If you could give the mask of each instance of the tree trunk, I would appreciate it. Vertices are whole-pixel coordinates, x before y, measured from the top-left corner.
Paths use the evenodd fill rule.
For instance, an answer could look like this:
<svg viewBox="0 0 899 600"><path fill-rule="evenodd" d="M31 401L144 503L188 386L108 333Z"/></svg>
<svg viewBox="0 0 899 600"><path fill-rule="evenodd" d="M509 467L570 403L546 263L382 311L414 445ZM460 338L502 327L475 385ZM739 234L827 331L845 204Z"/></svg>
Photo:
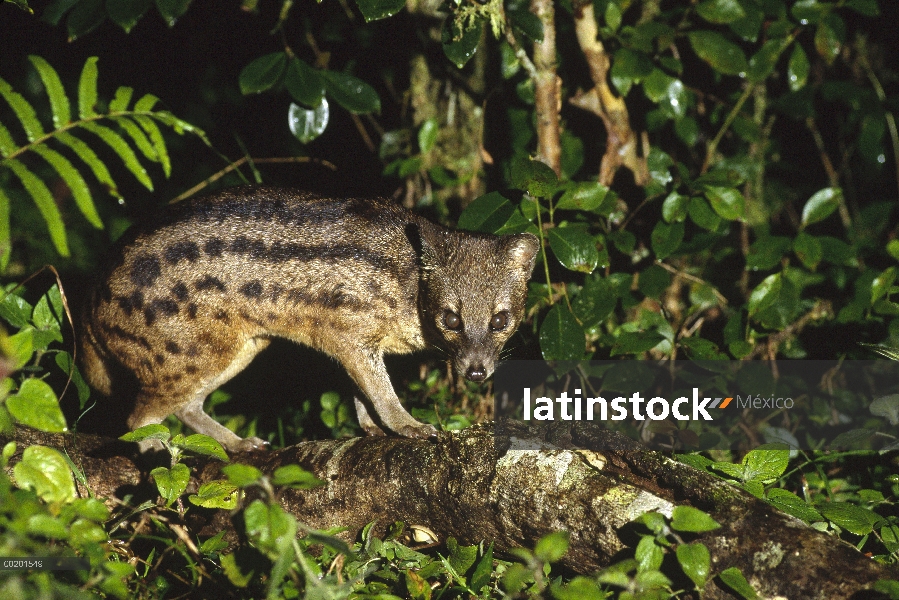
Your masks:
<svg viewBox="0 0 899 600"><path fill-rule="evenodd" d="M492 539L499 551L517 546L532 547L540 536L555 530L570 531L570 549L560 563L574 572L589 574L616 560L616 555L638 541L627 524L643 512L654 510L670 516L675 505L691 505L709 513L722 527L695 537L711 551L712 575L735 565L764 598L848 598L869 588L877 579L898 577L896 572L863 556L850 545L816 530L715 477L648 450L624 436L577 425L573 427L557 427L538 434L518 426L503 427L503 437L496 435L492 425L476 426L460 432L443 433L434 441L389 437L358 438L304 443L273 452L241 455L235 461L254 465L268 473L282 465L299 464L327 483L314 490L281 490L281 504L301 521L314 528L347 527L346 537L353 538L366 523L376 520L378 533L397 520L433 529L442 543L451 535L466 545ZM35 443L66 449L98 496L122 498L127 493L135 494L134 502L154 493L132 445L97 436L44 434L21 428L15 434L20 449ZM203 511L192 510L194 531L202 535L233 528L228 511L216 511L204 522ZM220 478L222 462L198 460L194 465L197 484ZM703 595L709 599L731 597L710 578Z"/></svg>

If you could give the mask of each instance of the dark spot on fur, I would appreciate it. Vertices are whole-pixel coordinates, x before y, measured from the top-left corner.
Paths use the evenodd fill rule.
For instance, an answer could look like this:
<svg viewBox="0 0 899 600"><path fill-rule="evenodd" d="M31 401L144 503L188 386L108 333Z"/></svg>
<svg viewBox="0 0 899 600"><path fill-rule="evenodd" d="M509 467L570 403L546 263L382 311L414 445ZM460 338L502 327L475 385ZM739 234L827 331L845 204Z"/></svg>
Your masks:
<svg viewBox="0 0 899 600"><path fill-rule="evenodd" d="M178 301L183 301L188 299L189 294L187 286L182 282L178 282L172 289L172 293Z"/></svg>
<svg viewBox="0 0 899 600"><path fill-rule="evenodd" d="M245 283L241 286L239 291L247 298L258 298L262 294L263 288L262 283L256 280Z"/></svg>
<svg viewBox="0 0 899 600"><path fill-rule="evenodd" d="M250 243L249 239L245 236L237 236L233 241L230 247L230 251L234 253L244 253L249 251L250 247Z"/></svg>
<svg viewBox="0 0 899 600"><path fill-rule="evenodd" d="M254 317L245 311L241 310L239 314L241 318L248 322L258 326L264 326L265 323Z"/></svg>
<svg viewBox="0 0 899 600"><path fill-rule="evenodd" d="M183 376L179 373L177 373L172 376L172 380L175 382L177 382L181 381L182 377Z"/></svg>
<svg viewBox="0 0 899 600"><path fill-rule="evenodd" d="M219 238L212 238L205 243L204 249L207 255L213 257L217 257L221 256L225 248L225 244L223 240Z"/></svg>
<svg viewBox="0 0 899 600"><path fill-rule="evenodd" d="M190 374L194 374L198 372L198 370L196 366L192 365L187 365L185 368L186 373Z"/></svg>
<svg viewBox="0 0 899 600"><path fill-rule="evenodd" d="M194 319L196 318L198 309L196 304L192 303L189 303L187 309L189 318Z"/></svg>
<svg viewBox="0 0 899 600"><path fill-rule="evenodd" d="M302 303L309 305L317 305L333 309L343 307L354 309L361 309L366 305L356 297L343 291L342 286L338 286L330 291L319 291L316 293L311 293L304 289L292 289L287 292L286 298L296 304Z"/></svg>
<svg viewBox="0 0 899 600"><path fill-rule="evenodd" d="M209 275L207 275L194 284L196 289L202 291L202 290L215 289L222 292L226 290L225 284L217 278Z"/></svg>
<svg viewBox="0 0 899 600"><path fill-rule="evenodd" d="M119 326L113 326L101 325L102 329L109 335L130 341L136 343L149 351L152 351L152 347L146 338L132 334L127 332Z"/></svg>
<svg viewBox="0 0 899 600"><path fill-rule="evenodd" d="M275 284L271 286L271 287L268 293L268 299L272 302L276 302L283 292L284 292L285 288L279 284Z"/></svg>
<svg viewBox="0 0 899 600"><path fill-rule="evenodd" d="M257 240L250 243L249 253L252 258L256 259L260 259L264 258L266 253L267 247L265 243L261 240Z"/></svg>
<svg viewBox="0 0 899 600"><path fill-rule="evenodd" d="M152 285L161 274L161 269L159 261L155 255L149 254L142 254L133 260L130 276L133 283L140 287L148 287Z"/></svg>
<svg viewBox="0 0 899 600"><path fill-rule="evenodd" d="M215 313L214 317L217 321L218 320L225 322L230 322L230 318L228 313L223 310L219 310Z"/></svg>
<svg viewBox="0 0 899 600"><path fill-rule="evenodd" d="M151 326L155 322L156 318L155 311L149 306L144 309L145 321L147 326Z"/></svg>
<svg viewBox="0 0 899 600"><path fill-rule="evenodd" d="M157 364L162 365L165 363L165 359L163 355L159 354L155 354L154 358Z"/></svg>
<svg viewBox="0 0 899 600"><path fill-rule="evenodd" d="M147 307L169 316L174 315L179 313L179 306L175 301L168 299L158 299L152 301Z"/></svg>
<svg viewBox="0 0 899 600"><path fill-rule="evenodd" d="M142 366L149 370L149 369L153 369L153 365L151 361L145 358L140 361Z"/></svg>
<svg viewBox="0 0 899 600"><path fill-rule="evenodd" d="M170 341L165 342L165 350L171 354L180 354L181 350L179 346L176 342Z"/></svg>
<svg viewBox="0 0 899 600"><path fill-rule="evenodd" d="M164 254L166 261L170 264L174 265L183 260L190 262L196 261L200 256L200 251L199 247L195 242L189 241L178 242L171 245L166 248Z"/></svg>

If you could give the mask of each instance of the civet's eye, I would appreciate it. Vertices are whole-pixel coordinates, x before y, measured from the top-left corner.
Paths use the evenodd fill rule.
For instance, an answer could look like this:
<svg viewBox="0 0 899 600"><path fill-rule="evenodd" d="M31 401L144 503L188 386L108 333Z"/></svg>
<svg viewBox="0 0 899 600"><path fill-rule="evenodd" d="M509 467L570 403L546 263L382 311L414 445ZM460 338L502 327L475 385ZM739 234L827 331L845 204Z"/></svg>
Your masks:
<svg viewBox="0 0 899 600"><path fill-rule="evenodd" d="M448 330L459 331L462 327L462 321L460 316L454 312L450 310L446 310L443 317L444 324Z"/></svg>
<svg viewBox="0 0 899 600"><path fill-rule="evenodd" d="M508 313L504 312L500 312L493 315L490 322L490 326L492 330L496 331L500 331L506 328L508 324Z"/></svg>

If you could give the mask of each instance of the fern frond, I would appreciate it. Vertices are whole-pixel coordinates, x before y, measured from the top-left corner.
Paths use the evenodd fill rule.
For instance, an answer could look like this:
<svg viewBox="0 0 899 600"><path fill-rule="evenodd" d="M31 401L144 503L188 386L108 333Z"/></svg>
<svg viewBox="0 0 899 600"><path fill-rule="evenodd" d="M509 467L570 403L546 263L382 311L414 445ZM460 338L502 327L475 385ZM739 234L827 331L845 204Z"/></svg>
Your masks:
<svg viewBox="0 0 899 600"><path fill-rule="evenodd" d="M61 81L56 71L41 57L34 55L29 55L28 59L37 70L47 92L50 103L53 116L54 126L57 130L67 124L71 121L70 105Z"/></svg>
<svg viewBox="0 0 899 600"><path fill-rule="evenodd" d="M20 180L25 188L34 200L48 227L53 244L60 255L66 257L70 254L64 226L61 215L52 194L46 184L19 161L15 159L8 159L3 163L10 168Z"/></svg>
<svg viewBox="0 0 899 600"><path fill-rule="evenodd" d="M33 106L0 77L0 96L10 105L28 139L28 143L19 145L8 128L0 122L0 169L7 167L14 173L37 206L47 225L53 245L61 255L68 256L69 250L61 214L47 184L20 159L21 155L31 152L40 156L67 185L79 210L94 227L103 228L89 185L82 174L85 166L92 172L97 181L113 196L122 201L122 197L108 167L91 146L95 143L72 134L79 130L86 131L97 137L119 157L126 168L149 190L153 191L153 182L144 166L146 162L160 163L165 178L171 175L171 162L159 124L167 126L180 135L186 132L198 136L208 147L212 146L203 131L163 110L153 110L160 99L151 94L142 95L129 110L135 91L127 86L118 87L105 113L98 112L97 57L91 57L86 61L79 78L77 94L78 118L73 122L72 105L58 74L49 63L39 56L28 56L43 82L50 103L54 128L47 133ZM0 273L8 263L11 246L9 224L9 197L0 191ZM83 165L51 147L57 143L79 158Z"/></svg>
<svg viewBox="0 0 899 600"><path fill-rule="evenodd" d="M13 90L11 86L4 80L0 77L0 93L12 108L22 125L30 142L34 142L37 139L45 135L43 127L37 117L35 110L25 98Z"/></svg>
<svg viewBox="0 0 899 600"><path fill-rule="evenodd" d="M78 90L79 110L80 119L85 120L97 115L95 108L97 103L97 80L98 72L97 65L98 57L89 57L84 66L80 77Z"/></svg>

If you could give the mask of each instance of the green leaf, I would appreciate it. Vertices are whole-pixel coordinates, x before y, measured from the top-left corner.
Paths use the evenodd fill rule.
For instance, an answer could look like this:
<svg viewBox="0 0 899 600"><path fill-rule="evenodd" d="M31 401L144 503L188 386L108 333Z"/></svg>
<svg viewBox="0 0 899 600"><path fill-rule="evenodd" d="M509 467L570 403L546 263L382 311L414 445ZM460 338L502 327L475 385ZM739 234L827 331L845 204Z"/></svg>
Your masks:
<svg viewBox="0 0 899 600"><path fill-rule="evenodd" d="M34 55L29 55L28 58L38 72L43 83L49 99L53 116L54 127L57 129L69 123L71 118L70 105L63 86L57 72L42 57Z"/></svg>
<svg viewBox="0 0 899 600"><path fill-rule="evenodd" d="M242 94L247 95L264 91L270 89L279 83L287 70L287 56L285 52L277 52L265 55L255 59L240 72L239 79L239 84Z"/></svg>
<svg viewBox="0 0 899 600"><path fill-rule="evenodd" d="M572 310L577 319L588 328L596 326L607 318L614 309L617 303L617 298L614 287L610 284L609 280L597 276L587 278L583 287L572 301Z"/></svg>
<svg viewBox="0 0 899 600"><path fill-rule="evenodd" d="M153 191L153 184L146 171L131 148L121 136L107 127L93 122L82 123L82 128L96 135L102 140L120 157L127 168L137 179L141 183L149 190Z"/></svg>
<svg viewBox="0 0 899 600"><path fill-rule="evenodd" d="M591 273L596 268L599 258L595 240L583 229L579 227L557 227L548 230L547 234L552 250L563 266L570 270L587 273Z"/></svg>
<svg viewBox="0 0 899 600"><path fill-rule="evenodd" d="M206 435L200 434L193 434L183 438L175 445L188 451L198 454L213 457L227 462L228 457L221 444L214 439Z"/></svg>
<svg viewBox="0 0 899 600"><path fill-rule="evenodd" d="M90 395L90 389L77 367L73 363L72 356L67 352L62 351L55 354L55 362L67 377L71 374L72 380L76 387L78 397L79 397L80 408L84 408L86 402Z"/></svg>
<svg viewBox="0 0 899 600"><path fill-rule="evenodd" d="M730 23L744 17L746 13L744 11L738 0L706 0L696 5L696 12L704 19L712 23L723 24Z"/></svg>
<svg viewBox="0 0 899 600"><path fill-rule="evenodd" d="M259 483L263 476L263 474L257 467L235 463L222 467L222 472L228 479L231 484L240 488L245 488Z"/></svg>
<svg viewBox="0 0 899 600"><path fill-rule="evenodd" d="M784 255L790 250L792 243L790 238L782 236L764 236L758 238L750 247L746 259L746 269L754 271L759 270L768 270L774 267L780 263Z"/></svg>
<svg viewBox="0 0 899 600"><path fill-rule="evenodd" d="M6 399L6 406L13 417L23 424L47 432L62 432L67 431L66 421L59 406L58 400L52 388L42 380L34 378L28 378L22 384L17 392Z"/></svg>
<svg viewBox="0 0 899 600"><path fill-rule="evenodd" d="M71 42L89 33L101 25L106 19L106 12L103 0L80 0L69 13L66 24L68 32L68 41Z"/></svg>
<svg viewBox="0 0 899 600"><path fill-rule="evenodd" d="M474 26L463 32L459 30L453 19L448 19L444 27L442 33L442 43L444 53L460 70L474 54L480 40L483 27L483 21L478 20Z"/></svg>
<svg viewBox="0 0 899 600"><path fill-rule="evenodd" d="M556 204L556 209L593 211L599 209L603 204L608 194L609 190L607 187L597 182L578 182L567 189Z"/></svg>
<svg viewBox="0 0 899 600"><path fill-rule="evenodd" d="M297 527L296 520L277 504L267 505L259 500L254 500L246 509L244 513L244 520L248 536L256 547L272 557L285 552L291 548L296 535Z"/></svg>
<svg viewBox="0 0 899 600"><path fill-rule="evenodd" d="M831 503L823 503L815 508L828 519L843 529L857 535L866 535L872 532L874 527L882 518L871 510L844 502L835 502Z"/></svg>
<svg viewBox="0 0 899 600"><path fill-rule="evenodd" d="M151 94L145 94L135 103L134 108L134 112L147 112L151 111L153 107L160 100L155 95Z"/></svg>
<svg viewBox="0 0 899 600"><path fill-rule="evenodd" d="M728 358L725 354L721 353L717 345L713 342L704 338L696 337L680 338L679 343L685 350L688 356L692 360L727 360Z"/></svg>
<svg viewBox="0 0 899 600"><path fill-rule="evenodd" d="M626 354L637 354L648 351L655 347L666 338L656 331L649 331L641 332L639 331L631 332L626 331L619 334L611 350L610 355L615 356Z"/></svg>
<svg viewBox="0 0 899 600"><path fill-rule="evenodd" d="M710 567L710 554L708 549L703 543L692 543L690 544L679 544L676 550L676 556L684 572L694 583L698 589L702 589L708 578Z"/></svg>
<svg viewBox="0 0 899 600"><path fill-rule="evenodd" d="M696 508L688 506L676 506L672 512L671 528L677 531L697 533L701 533L717 529L722 526L706 513Z"/></svg>
<svg viewBox="0 0 899 600"><path fill-rule="evenodd" d="M733 221L738 220L742 220L745 212L745 200L742 194L737 190L733 188L723 187L710 187L705 190L705 195L715 212L722 218Z"/></svg>
<svg viewBox="0 0 899 600"><path fill-rule="evenodd" d="M891 394L889 395L877 398L870 403L869 410L872 415L885 417L891 426L895 426L899 425L899 394Z"/></svg>
<svg viewBox="0 0 899 600"><path fill-rule="evenodd" d="M405 0L355 0L366 22L381 19L392 16L401 10L405 5Z"/></svg>
<svg viewBox="0 0 899 600"><path fill-rule="evenodd" d="M831 187L822 189L815 193L804 205L802 213L802 227L824 220L838 208L843 196L841 189Z"/></svg>
<svg viewBox="0 0 899 600"><path fill-rule="evenodd" d="M653 73L654 67L652 59L644 53L636 50L624 47L619 49L614 53L610 75L613 83L622 96L626 96L633 84L641 82L644 78Z"/></svg>
<svg viewBox="0 0 899 600"><path fill-rule="evenodd" d="M51 239L58 253L66 258L70 255L65 229L59 209L52 194L44 182L35 175L17 160L7 160L5 163L18 177L27 191L31 195L47 225Z"/></svg>
<svg viewBox="0 0 899 600"><path fill-rule="evenodd" d="M108 108L109 113L116 113L126 111L133 95L133 88L126 86L120 86L116 91L113 100L109 103Z"/></svg>
<svg viewBox="0 0 899 600"><path fill-rule="evenodd" d="M757 593L749 583L737 567L730 567L721 572L719 576L722 582L746 600L757 600L759 597Z"/></svg>
<svg viewBox="0 0 899 600"><path fill-rule="evenodd" d="M131 30L150 7L150 0L106 0L106 7L107 13L111 19L121 27L127 34Z"/></svg>
<svg viewBox="0 0 899 600"><path fill-rule="evenodd" d="M764 310L775 303L778 297L782 286L782 276L780 272L767 277L751 292L748 304L749 316L753 316Z"/></svg>
<svg viewBox="0 0 899 600"><path fill-rule="evenodd" d="M494 569L493 560L493 543L491 542L481 559L479 560L475 569L470 578L470 587L473 591L478 592L490 583L490 579Z"/></svg>
<svg viewBox="0 0 899 600"><path fill-rule="evenodd" d="M5 349L9 358L13 360L12 369L16 370L24 366L31 359L34 352L34 330L28 327L6 339Z"/></svg>
<svg viewBox="0 0 899 600"><path fill-rule="evenodd" d="M531 42L542 42L544 33L543 28L543 24L540 18L525 8L517 10L510 10L507 12L513 28L526 36Z"/></svg>
<svg viewBox="0 0 899 600"><path fill-rule="evenodd" d="M891 289L896 279L897 274L896 267L890 267L886 269L871 282L871 303L873 304L888 293Z"/></svg>
<svg viewBox="0 0 899 600"><path fill-rule="evenodd" d="M845 25L841 18L835 14L831 13L826 15L818 25L816 30L814 39L815 47L818 53L828 65L832 64L840 52L846 36Z"/></svg>
<svg viewBox="0 0 899 600"><path fill-rule="evenodd" d="M820 240L804 231L800 231L792 242L793 250L802 263L809 269L814 271L823 257L823 249Z"/></svg>
<svg viewBox="0 0 899 600"><path fill-rule="evenodd" d="M432 118L424 122L419 129L418 134L418 144L421 153L426 153L433 149L436 143L439 132L439 126L436 119Z"/></svg>
<svg viewBox="0 0 899 600"><path fill-rule="evenodd" d="M177 463L170 469L163 467L158 467L151 470L150 475L154 478L159 492L166 502L166 506L169 506L182 495L185 491L190 479L190 469L185 465L181 463Z"/></svg>
<svg viewBox="0 0 899 600"><path fill-rule="evenodd" d="M148 136L153 146L156 156L162 167L165 177L169 178L171 174L171 162L167 150L164 139L158 127L152 118L142 115L134 115L133 118L140 126Z"/></svg>
<svg viewBox="0 0 899 600"><path fill-rule="evenodd" d="M185 14L192 0L156 0L156 5L157 9L169 27L173 27L177 19Z"/></svg>
<svg viewBox="0 0 899 600"><path fill-rule="evenodd" d="M81 119L88 119L97 115L96 111L97 97L97 77L98 79L97 57L89 57L85 63L79 81L78 95L79 103L79 114Z"/></svg>
<svg viewBox="0 0 899 600"><path fill-rule="evenodd" d="M564 556L568 549L570 534L566 531L558 531L546 535L539 539L535 547L534 553L537 558L545 563L553 563L558 561Z"/></svg>
<svg viewBox="0 0 899 600"><path fill-rule="evenodd" d="M212 508L228 510L236 509L239 496L238 489L234 486L224 481L211 481L201 485L196 494L188 496L189 502L194 505L206 508Z"/></svg>
<svg viewBox="0 0 899 600"><path fill-rule="evenodd" d="M95 228L102 229L103 224L98 213L88 186L81 175L67 158L43 144L32 147L33 151L45 159L56 171L65 182L71 192L77 206L82 213Z"/></svg>
<svg viewBox="0 0 899 600"><path fill-rule="evenodd" d="M73 150L88 166L100 184L104 186L111 195L117 198L121 198L121 195L107 168L92 149L88 145L78 138L66 132L62 132L55 135L56 139Z"/></svg>
<svg viewBox="0 0 899 600"><path fill-rule="evenodd" d="M637 572L640 573L658 570L661 566L664 556L663 549L657 544L655 536L647 535L643 535L638 543L635 552L635 557L638 563Z"/></svg>
<svg viewBox="0 0 899 600"><path fill-rule="evenodd" d="M163 442L168 442L171 437L171 433L166 426L159 424L149 424L141 427L135 430L120 436L119 440L130 442L138 442L146 440L159 440Z"/></svg>
<svg viewBox="0 0 899 600"><path fill-rule="evenodd" d="M308 107L318 107L321 103L325 90L323 81L318 72L302 60L295 57L290 60L285 77L284 83L287 90L296 101Z"/></svg>
<svg viewBox="0 0 899 600"><path fill-rule="evenodd" d="M664 199L662 207L662 213L664 220L670 223L675 222L682 222L686 219L687 213L687 208L690 200L689 196L684 195L673 191Z"/></svg>
<svg viewBox="0 0 899 600"><path fill-rule="evenodd" d="M545 360L578 360L582 358L585 352L585 337L583 329L569 309L562 304L556 304L547 314L540 328L539 339L542 354Z"/></svg>
<svg viewBox="0 0 899 600"><path fill-rule="evenodd" d="M128 118L122 117L114 120L128 135L134 142L136 147L140 150L144 157L153 162L159 162L155 147L149 140L144 132L135 122Z"/></svg>
<svg viewBox="0 0 899 600"><path fill-rule="evenodd" d="M5 157L10 155L19 148L18 146L14 141L8 129L0 123L0 156Z"/></svg>
<svg viewBox="0 0 899 600"><path fill-rule="evenodd" d="M748 65L744 54L740 47L724 38L720 33L712 31L696 31L688 34L691 45L698 56L718 72L728 75L738 75L747 71Z"/></svg>
<svg viewBox="0 0 899 600"><path fill-rule="evenodd" d="M516 207L498 192L494 191L477 198L466 207L459 217L457 225L459 229L488 233L494 233L504 226L514 214Z"/></svg>
<svg viewBox="0 0 899 600"><path fill-rule="evenodd" d="M651 236L651 244L658 260L662 260L672 254L680 245L684 236L685 228L683 222L667 223L659 220L654 227Z"/></svg>
<svg viewBox="0 0 899 600"><path fill-rule="evenodd" d="M59 451L52 448L36 445L32 445L25 449L21 461L15 465L13 471L18 487L25 489L33 489L38 496L46 502L64 504L71 503L76 497L75 485L69 465L65 458Z"/></svg>
<svg viewBox="0 0 899 600"><path fill-rule="evenodd" d="M286 486L295 489L312 489L326 484L326 482L316 477L310 472L297 465L286 465L275 469L272 475L272 484L277 485Z"/></svg>
<svg viewBox="0 0 899 600"><path fill-rule="evenodd" d="M448 560L449 564L452 568L459 576L464 577L465 573L473 566L477 558L477 546L473 545L469 546L461 546L453 536L447 539Z"/></svg>
<svg viewBox="0 0 899 600"><path fill-rule="evenodd" d="M778 488L772 488L767 491L767 498L770 503L779 509L787 513L808 523L819 521L823 519L822 515L805 501L790 491Z"/></svg>
<svg viewBox="0 0 899 600"><path fill-rule="evenodd" d="M717 214L711 207L708 201L704 198L697 196L690 199L688 206L688 214L692 221L701 227L710 231L716 231L722 221Z"/></svg>
<svg viewBox="0 0 899 600"><path fill-rule="evenodd" d="M344 108L352 113L363 113L380 112L381 108L380 100L376 91L369 85L360 79L346 73L324 70L320 73L324 81L324 85L328 95Z"/></svg>
<svg viewBox="0 0 899 600"><path fill-rule="evenodd" d="M558 186L558 179L554 171L547 165L541 161L520 158L513 160L510 171L512 186L518 189L525 190L533 196L545 198L551 197L555 192Z"/></svg>
<svg viewBox="0 0 899 600"><path fill-rule="evenodd" d="M6 270L11 254L12 243L11 243L10 220L10 201L4 192L0 187L0 276Z"/></svg>
<svg viewBox="0 0 899 600"><path fill-rule="evenodd" d="M879 7L877 0L847 0L844 5L859 13L868 17L875 17L880 14Z"/></svg>
<svg viewBox="0 0 899 600"><path fill-rule="evenodd" d="M810 70L810 64L806 53L800 44L796 43L790 57L788 62L787 79L791 91L796 92L803 88L806 84Z"/></svg>
<svg viewBox="0 0 899 600"><path fill-rule="evenodd" d="M14 293L8 293L4 291L0 293L0 317L16 328L22 328L28 324L33 308L27 301Z"/></svg>
<svg viewBox="0 0 899 600"><path fill-rule="evenodd" d="M743 482L758 482L767 485L778 479L786 470L789 460L789 449L765 449L759 448L751 451L743 458L742 463L744 467L743 474Z"/></svg>
<svg viewBox="0 0 899 600"><path fill-rule="evenodd" d="M37 117L35 110L25 98L13 90L11 86L4 80L0 77L0 95L9 103L24 129L29 141L34 141L44 135L44 129Z"/></svg>

